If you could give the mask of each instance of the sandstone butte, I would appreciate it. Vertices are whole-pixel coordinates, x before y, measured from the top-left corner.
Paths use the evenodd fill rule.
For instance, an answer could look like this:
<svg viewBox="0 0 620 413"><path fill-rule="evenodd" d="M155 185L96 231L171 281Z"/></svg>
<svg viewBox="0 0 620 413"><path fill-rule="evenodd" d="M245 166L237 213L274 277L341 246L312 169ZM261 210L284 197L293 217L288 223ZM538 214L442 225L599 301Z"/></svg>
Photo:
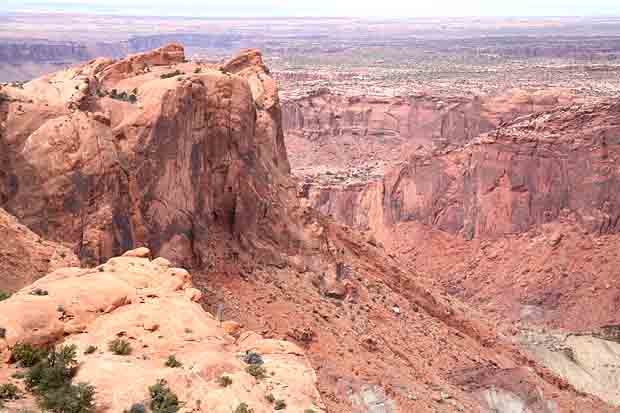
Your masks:
<svg viewBox="0 0 620 413"><path fill-rule="evenodd" d="M282 126L282 114L276 85L257 50L248 50L220 65L199 65L185 62L183 47L172 45L116 61L100 59L28 82L21 88L7 86L0 89L0 206L15 218L7 217L8 240L15 250L7 250L6 288L17 293L0 304L7 335L0 342L4 361L17 341L45 344L75 343L80 349L92 343L102 349L109 338L120 335L136 343L138 357L120 359L101 351L80 358L79 378L98 386L98 410L116 412L142 397L154 378L165 375L190 410L199 399L213 411L227 411L239 400L253 401L256 411L267 411L262 392L270 389L291 399L287 411L301 412L314 405L317 411L350 413L488 411L613 412L619 409L580 391L526 354L481 314L439 289L434 281L389 255L380 243L317 212L299 192L290 171ZM258 385L242 371L235 353L258 347L276 375ZM52 271L59 262L46 260L62 248L71 248L83 267L58 270L26 287L42 271ZM40 239L44 248L33 250L49 266L23 273L20 255ZM233 338L201 307L212 313L223 303L227 319L245 326L228 323ZM178 372L161 369L162 360L173 350L186 368ZM215 388L213 378L226 372L234 376L232 389ZM50 293L42 297L28 294L37 285ZM1 369L5 381L13 366ZM150 254L161 258L151 261L143 256ZM113 258L140 247L125 257Z"/></svg>

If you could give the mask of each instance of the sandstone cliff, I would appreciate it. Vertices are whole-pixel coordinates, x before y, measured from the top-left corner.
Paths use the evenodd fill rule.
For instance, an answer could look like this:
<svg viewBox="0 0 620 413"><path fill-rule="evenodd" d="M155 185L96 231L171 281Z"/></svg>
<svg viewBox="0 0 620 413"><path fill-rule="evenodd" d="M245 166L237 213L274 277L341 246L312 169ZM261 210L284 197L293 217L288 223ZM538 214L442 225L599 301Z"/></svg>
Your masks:
<svg viewBox="0 0 620 413"><path fill-rule="evenodd" d="M320 90L306 97L286 101L283 105L283 126L292 165L297 175L311 175L327 171L331 173L376 165L381 166L406 159L406 155L420 146L428 148L452 148L460 146L482 133L487 132L519 116L553 108L577 100L570 93L562 90L550 90L530 93L516 89L497 96L454 97L439 97L423 95L406 97L378 97L366 96L350 97L334 94L327 90Z"/></svg>
<svg viewBox="0 0 620 413"><path fill-rule="evenodd" d="M222 68L206 66L195 73L197 66L183 63L185 54L180 46L172 45L153 52L132 56L117 62L101 59L29 82L21 89L6 86L1 92L6 96L1 106L0 116L4 163L0 193L3 206L35 231L52 239L74 243L83 263L98 263L135 245L148 244L157 252L185 265L205 263L209 260L201 246L220 230L238 242L253 243L259 223L270 221L276 226L287 226L276 215L281 213L279 194L274 194L270 185L289 169L279 122L280 115L275 83L268 75L258 53L251 51ZM114 96L123 92L134 95L137 102L131 103Z"/></svg>
<svg viewBox="0 0 620 413"><path fill-rule="evenodd" d="M333 214L341 221L354 226L384 232L390 225L400 222L415 221L465 238L492 237L524 232L536 225L552 222L564 217L570 217L588 231L599 234L618 232L618 204L620 200L616 194L618 175L614 166L618 155L618 141L615 136L618 105L609 102L564 107L522 118L476 138L461 148L441 150L417 151L399 166L393 168L380 180L366 184L309 186L306 191L311 203L324 212Z"/></svg>

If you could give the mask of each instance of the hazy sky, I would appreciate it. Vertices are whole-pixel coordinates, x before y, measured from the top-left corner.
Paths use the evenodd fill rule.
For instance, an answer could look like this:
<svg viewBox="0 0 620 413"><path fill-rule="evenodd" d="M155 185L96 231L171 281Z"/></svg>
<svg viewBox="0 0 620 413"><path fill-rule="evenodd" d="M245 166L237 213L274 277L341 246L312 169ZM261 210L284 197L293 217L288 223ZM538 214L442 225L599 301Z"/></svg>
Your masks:
<svg viewBox="0 0 620 413"><path fill-rule="evenodd" d="M44 10L153 15L224 16L353 16L376 17L478 16L577 16L620 15L620 0L419 0L256 0L109 0L0 0L0 11L35 11Z"/></svg>

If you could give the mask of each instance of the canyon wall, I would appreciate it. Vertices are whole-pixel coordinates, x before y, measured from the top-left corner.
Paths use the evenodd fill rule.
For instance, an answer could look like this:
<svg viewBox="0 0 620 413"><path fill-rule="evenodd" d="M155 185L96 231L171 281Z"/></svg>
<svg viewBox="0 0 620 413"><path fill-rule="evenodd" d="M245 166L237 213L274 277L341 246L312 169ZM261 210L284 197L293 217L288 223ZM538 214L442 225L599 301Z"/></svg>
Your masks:
<svg viewBox="0 0 620 413"><path fill-rule="evenodd" d="M520 90L513 90L497 96L455 97L438 97L423 95L407 97L348 97L331 93L327 90L320 90L310 96L286 101L283 105L283 125L292 166L298 174L306 174L323 166L332 170L355 167L378 161L389 163L406 159L407 154L420 146L430 148L441 148L461 146L473 138L519 116L541 111L574 101L575 97L563 90L552 90L530 93Z"/></svg>
<svg viewBox="0 0 620 413"><path fill-rule="evenodd" d="M452 150L420 151L411 155L409 159L391 170L380 180L366 184L350 185L309 185L306 192L313 205L349 224L383 233L386 227L399 222L416 221L441 230L468 238L491 237L524 232L534 226L569 216L589 231L597 233L617 232L619 228L618 208L620 200L617 194L620 176L615 165L619 151L617 134L618 105L604 103L575 108L567 107L523 118L477 138L460 148Z"/></svg>

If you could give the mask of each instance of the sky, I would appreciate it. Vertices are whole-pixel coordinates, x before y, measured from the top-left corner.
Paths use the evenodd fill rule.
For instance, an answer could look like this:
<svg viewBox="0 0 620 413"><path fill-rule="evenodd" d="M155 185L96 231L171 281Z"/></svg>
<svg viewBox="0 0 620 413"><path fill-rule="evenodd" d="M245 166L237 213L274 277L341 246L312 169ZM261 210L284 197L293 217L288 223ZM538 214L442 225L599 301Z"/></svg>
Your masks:
<svg viewBox="0 0 620 413"><path fill-rule="evenodd" d="M62 11L143 15L193 16L197 17L250 16L280 17L289 16L306 16L327 17L331 16L364 17L394 17L491 16L620 16L620 0L450 0L253 0L77 0L0 0L0 12L29 11Z"/></svg>

